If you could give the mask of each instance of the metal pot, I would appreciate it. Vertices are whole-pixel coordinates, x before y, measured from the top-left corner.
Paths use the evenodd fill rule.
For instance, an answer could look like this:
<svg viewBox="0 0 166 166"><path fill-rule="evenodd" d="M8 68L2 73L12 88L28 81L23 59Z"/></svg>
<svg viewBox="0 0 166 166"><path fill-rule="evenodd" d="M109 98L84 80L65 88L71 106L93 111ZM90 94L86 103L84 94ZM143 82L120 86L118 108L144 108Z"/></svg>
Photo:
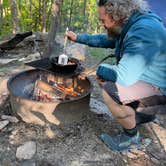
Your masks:
<svg viewBox="0 0 166 166"><path fill-rule="evenodd" d="M66 65L58 64L58 57L52 57L50 58L50 62L51 64L53 69L57 72L62 73L62 72L65 73L70 73L74 72L79 65L80 65L79 60L75 59L76 58L69 57L68 62L68 64Z"/></svg>

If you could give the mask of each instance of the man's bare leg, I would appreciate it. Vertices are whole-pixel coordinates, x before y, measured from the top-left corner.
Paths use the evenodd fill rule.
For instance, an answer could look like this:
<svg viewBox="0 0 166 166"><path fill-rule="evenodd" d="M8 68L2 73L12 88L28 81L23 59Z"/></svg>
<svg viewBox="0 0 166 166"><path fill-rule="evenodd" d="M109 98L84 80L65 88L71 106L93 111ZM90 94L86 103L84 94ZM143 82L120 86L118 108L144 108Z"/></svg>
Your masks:
<svg viewBox="0 0 166 166"><path fill-rule="evenodd" d="M118 122L126 129L131 129L135 127L136 126L135 113L135 112L131 107L119 104L114 101L103 88L102 90L102 94L103 98L109 109L115 118L117 118Z"/></svg>
<svg viewBox="0 0 166 166"><path fill-rule="evenodd" d="M109 83L104 82L99 79L99 84L101 85L102 89L101 88L103 98L108 107L110 111L113 115L118 121L120 123L124 130L124 132L119 135L113 136L115 135L110 135L106 133L101 134L100 137L103 142L111 149L113 150L120 151L126 149L132 145L132 144L136 144L140 143L141 139L137 130L136 121L135 116L136 118L135 111L132 107L125 105L121 104L124 103L128 104L127 103L141 98L142 97L146 97L157 94L161 94L159 93L161 92L151 85L143 82L137 82L137 83L133 85L128 87L120 85L116 83L108 82Z"/></svg>
<svg viewBox="0 0 166 166"><path fill-rule="evenodd" d="M100 135L101 140L103 141L105 145L107 145L110 149L118 151L121 151L127 149L130 145L134 144L138 144L141 140L141 136L140 138L139 133L137 130L135 116L135 111L131 108L128 106L126 106L119 104L110 97L107 92L103 89L102 90L102 95L105 102L109 108L109 109L113 115L118 121L120 123L124 130L124 132L119 135L115 136L111 136L108 134L104 133Z"/></svg>

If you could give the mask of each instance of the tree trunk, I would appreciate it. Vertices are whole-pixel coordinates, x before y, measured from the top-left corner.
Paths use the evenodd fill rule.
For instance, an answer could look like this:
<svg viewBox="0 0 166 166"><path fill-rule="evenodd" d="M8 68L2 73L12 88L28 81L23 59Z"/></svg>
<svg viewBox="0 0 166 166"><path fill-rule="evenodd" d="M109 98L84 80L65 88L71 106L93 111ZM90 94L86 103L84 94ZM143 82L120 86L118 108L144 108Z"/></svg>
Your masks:
<svg viewBox="0 0 166 166"><path fill-rule="evenodd" d="M31 20L32 18L32 0L29 0L29 12L30 10L29 16Z"/></svg>
<svg viewBox="0 0 166 166"><path fill-rule="evenodd" d="M42 21L42 32L46 32L46 10L47 0L43 0L43 8Z"/></svg>
<svg viewBox="0 0 166 166"><path fill-rule="evenodd" d="M88 22L88 18L86 18L86 12L87 0L84 0L84 4L83 13L85 21L84 20L83 26L83 30L86 31L87 31Z"/></svg>
<svg viewBox="0 0 166 166"><path fill-rule="evenodd" d="M29 0L29 17L32 21L33 16L32 15L32 0ZM31 30L32 27L32 23L29 24Z"/></svg>
<svg viewBox="0 0 166 166"><path fill-rule="evenodd" d="M74 0L71 0L70 9L69 20L68 25L70 28L72 20L73 7Z"/></svg>
<svg viewBox="0 0 166 166"><path fill-rule="evenodd" d="M48 36L48 42L46 50L43 54L42 57L46 57L50 56L51 53L54 47L55 43L55 39L57 30L59 26L60 14L60 9L62 2L62 0L54 0L54 4L53 2L52 7L51 21L50 30Z"/></svg>
<svg viewBox="0 0 166 166"><path fill-rule="evenodd" d="M41 21L42 11L42 3L41 5L42 1L40 0L38 0L38 7L39 5L38 14L39 14L38 17L37 24L38 26L41 25ZM41 29L40 28L40 30L41 30Z"/></svg>
<svg viewBox="0 0 166 166"><path fill-rule="evenodd" d="M13 28L11 29L13 29L13 33L16 33L20 31L19 23L18 18L18 13L16 0L10 0L11 4L11 10L12 20L12 24Z"/></svg>
<svg viewBox="0 0 166 166"><path fill-rule="evenodd" d="M86 6L87 0L84 0L84 5L83 14L85 17L86 13Z"/></svg>
<svg viewBox="0 0 166 166"><path fill-rule="evenodd" d="M0 34L1 32L2 27L3 15L3 9L2 4L3 6L3 0L0 0Z"/></svg>
<svg viewBox="0 0 166 166"><path fill-rule="evenodd" d="M63 30L64 29L68 26L69 22L68 16L70 5L70 0L66 0L62 2L62 6L64 7L61 7L60 16L61 16L60 19L60 26ZM64 9L62 8L65 7Z"/></svg>

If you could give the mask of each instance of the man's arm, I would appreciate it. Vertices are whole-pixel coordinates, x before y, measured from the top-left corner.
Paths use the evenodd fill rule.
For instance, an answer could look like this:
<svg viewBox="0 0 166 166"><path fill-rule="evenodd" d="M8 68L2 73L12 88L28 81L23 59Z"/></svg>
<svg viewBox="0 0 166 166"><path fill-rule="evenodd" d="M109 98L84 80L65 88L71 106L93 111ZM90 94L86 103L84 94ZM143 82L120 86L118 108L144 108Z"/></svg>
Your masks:
<svg viewBox="0 0 166 166"><path fill-rule="evenodd" d="M105 34L97 34L93 35L87 34L79 34L78 36L77 34L76 42L83 44L85 44L92 47L108 48L113 48L111 49L115 48L115 42L117 41L109 39L107 35Z"/></svg>
<svg viewBox="0 0 166 166"><path fill-rule="evenodd" d="M71 31L69 31L65 34L68 36L68 39L73 41L76 42L83 44L89 45L89 46L94 47L109 48L113 48L111 49L115 48L115 44L116 40L110 40L107 36L106 34L98 34L94 35L86 34L78 34L78 35Z"/></svg>

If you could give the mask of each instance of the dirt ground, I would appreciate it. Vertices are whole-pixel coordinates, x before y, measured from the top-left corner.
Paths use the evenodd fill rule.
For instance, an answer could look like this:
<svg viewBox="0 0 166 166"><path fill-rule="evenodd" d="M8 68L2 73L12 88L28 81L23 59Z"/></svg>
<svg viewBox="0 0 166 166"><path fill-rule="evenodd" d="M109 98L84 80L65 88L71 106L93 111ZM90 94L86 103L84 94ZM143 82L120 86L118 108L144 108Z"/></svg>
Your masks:
<svg viewBox="0 0 166 166"><path fill-rule="evenodd" d="M162 166L166 165L166 152L165 154L166 146L166 121L165 112L161 112L157 117L158 121L143 125L139 129L144 141L144 145L132 150L120 153L111 151L101 141L98 136L102 133L106 133L113 134L118 133L121 129L115 119L106 114L96 113L89 110L89 113L78 122L69 125L61 126L57 126L49 124L43 127L33 124L27 124L20 120L16 123L10 123L0 131L0 166L121 166L125 165L132 166ZM29 57L27 56L33 52L32 45L27 45L17 49L5 53L1 58L15 58L18 59L6 64L0 64L0 115L13 115L10 105L9 96L6 85L7 80L14 74L30 68L24 66L24 63ZM28 141L32 141L36 143L36 152L31 159L24 160L18 159L16 155L17 148ZM97 101L103 102L100 94L100 90L93 76L91 77L94 87L91 97ZM90 58L86 62L87 66L92 64L96 61ZM20 62L19 60L23 58Z"/></svg>

